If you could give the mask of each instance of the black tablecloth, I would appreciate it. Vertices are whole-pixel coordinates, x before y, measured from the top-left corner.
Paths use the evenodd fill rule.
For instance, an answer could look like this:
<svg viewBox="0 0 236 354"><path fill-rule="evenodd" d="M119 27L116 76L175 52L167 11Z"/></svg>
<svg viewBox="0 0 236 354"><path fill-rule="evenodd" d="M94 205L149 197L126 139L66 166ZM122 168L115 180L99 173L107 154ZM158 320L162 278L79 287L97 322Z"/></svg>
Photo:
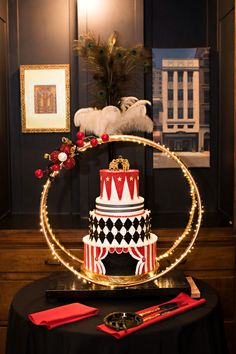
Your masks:
<svg viewBox="0 0 236 354"><path fill-rule="evenodd" d="M93 353L104 354L201 354L228 354L222 320L220 314L218 298L214 290L208 285L201 281L197 281L203 297L207 300L206 304L170 319L164 320L119 340L106 333L97 330L96 326L102 322L105 315L114 311L136 311L159 303L163 300L157 297L120 299L92 299L75 301L100 309L100 314L80 321L58 327L52 330L47 330L45 326L36 326L28 320L27 315L36 312L62 305L64 303L49 303L45 297L45 290L50 281L49 277L33 282L19 291L12 302L9 314L9 323L7 337L7 354L89 354Z"/></svg>

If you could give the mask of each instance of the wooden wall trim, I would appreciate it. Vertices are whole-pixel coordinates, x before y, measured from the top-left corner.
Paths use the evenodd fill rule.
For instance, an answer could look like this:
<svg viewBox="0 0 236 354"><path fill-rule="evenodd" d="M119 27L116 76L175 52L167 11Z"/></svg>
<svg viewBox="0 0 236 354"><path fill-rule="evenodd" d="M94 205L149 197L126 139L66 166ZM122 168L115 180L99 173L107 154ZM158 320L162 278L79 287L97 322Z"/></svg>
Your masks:
<svg viewBox="0 0 236 354"><path fill-rule="evenodd" d="M47 247L47 245L43 235L39 230L31 230L28 229L24 230L0 230L0 247L20 247L24 245L32 246ZM197 239L197 243L202 242L214 243L219 242L226 242L231 244L235 244L236 240L236 234L234 233L233 228L202 228L199 234ZM87 229L81 229L77 230L73 229L58 229L53 231L61 242L67 245L82 245L82 237L89 233ZM173 242L174 238L181 233L182 229L153 229L152 232L158 235L159 238L158 243Z"/></svg>

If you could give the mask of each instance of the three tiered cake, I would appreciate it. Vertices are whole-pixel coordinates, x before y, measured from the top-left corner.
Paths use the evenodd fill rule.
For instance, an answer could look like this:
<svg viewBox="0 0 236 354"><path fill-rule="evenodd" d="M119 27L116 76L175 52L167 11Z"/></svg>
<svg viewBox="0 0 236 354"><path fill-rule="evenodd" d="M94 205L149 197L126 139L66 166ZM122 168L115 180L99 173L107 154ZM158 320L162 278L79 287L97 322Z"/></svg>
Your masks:
<svg viewBox="0 0 236 354"><path fill-rule="evenodd" d="M100 170L100 196L96 198L96 208L90 212L89 219L89 234L83 238L84 246L84 270L98 275L120 276L140 275L156 270L156 248L157 236L151 233L150 215L150 211L144 209L144 198L139 195L139 170L129 170L129 161L120 157L111 162L108 169Z"/></svg>

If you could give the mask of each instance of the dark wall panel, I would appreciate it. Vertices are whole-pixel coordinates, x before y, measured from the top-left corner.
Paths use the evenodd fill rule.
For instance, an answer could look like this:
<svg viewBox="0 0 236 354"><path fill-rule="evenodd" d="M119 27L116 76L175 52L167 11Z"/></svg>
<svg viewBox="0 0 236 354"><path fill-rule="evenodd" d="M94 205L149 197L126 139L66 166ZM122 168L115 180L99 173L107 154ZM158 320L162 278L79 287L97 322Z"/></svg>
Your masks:
<svg viewBox="0 0 236 354"><path fill-rule="evenodd" d="M11 97L10 106L11 140L12 196L12 212L17 214L26 213L37 213L39 208L39 201L42 185L41 181L36 180L34 176L34 169L47 166L43 159L44 152L50 152L60 146L61 138L66 134L56 133L34 133L30 134L21 132L20 94L19 89L19 68L21 64L56 64L67 63L71 64L71 77L76 72L74 58L71 58L71 50L73 38L71 19L71 12L73 12L73 17L75 20L75 7L71 6L76 2L67 0L42 1L24 0L20 1L10 1L9 16L10 14L10 52L11 56L10 69L10 93ZM60 179L52 200L51 205L53 212L72 212L72 207L71 174L67 173L65 177ZM73 114L75 110L74 106L75 102L74 97L74 82L71 86L72 101L71 106L71 113ZM65 194L66 185L70 186Z"/></svg>
<svg viewBox="0 0 236 354"><path fill-rule="evenodd" d="M44 0L39 1L27 0L19 0L19 54L20 64L53 64L68 63L70 58L70 26L69 22L70 16L70 4L69 0L54 0L50 1Z"/></svg>
<svg viewBox="0 0 236 354"><path fill-rule="evenodd" d="M232 220L233 205L232 201L233 195L233 161L234 157L233 153L234 145L234 138L233 134L234 130L233 118L234 114L234 77L232 73L234 72L234 8L229 12L226 15L219 19L220 27L219 45L220 57L220 105L219 128L219 178L220 176L219 185L219 207L229 220ZM225 13L222 5L222 13Z"/></svg>
<svg viewBox="0 0 236 354"><path fill-rule="evenodd" d="M152 2L153 4L152 12L153 24L153 47L171 48L206 46L207 2L206 0L191 1L187 0L176 1L172 0L158 0ZM147 0L147 7L148 6L149 1Z"/></svg>
<svg viewBox="0 0 236 354"><path fill-rule="evenodd" d="M59 146L61 139L65 134L44 134L40 133L34 134L21 134L21 124L19 78L19 68L21 64L51 64L70 63L71 69L71 134L66 134L75 140L76 129L73 124L73 117L76 109L89 106L88 93L88 76L82 61L78 64L78 59L73 51L73 40L77 38L77 31L81 32L91 30L105 39L116 29L120 32L121 45L131 45L143 41L143 11L142 0L127 0L125 13L114 13L114 5L116 9L121 2L107 2L106 12L99 8L99 13L91 12L84 7L80 8L77 15L76 0L54 0L50 1L44 0L40 1L28 0L9 0L10 28L10 52L11 56L10 69L10 101L11 160L12 182L12 214L29 214L38 212L40 194L42 187L42 183L34 178L34 169L43 168L48 164L43 159L44 152L50 152ZM77 168L71 173L67 171L60 176L51 193L49 206L52 213L80 214L87 218L88 211L94 207L95 198L99 193L99 169L107 168L110 148L105 146L89 151L82 155ZM135 161L139 161L139 165L144 159L144 155L140 156L139 150L134 147L132 151ZM140 82L141 99L143 96L143 83ZM114 151L114 155L120 154L120 150Z"/></svg>
<svg viewBox="0 0 236 354"><path fill-rule="evenodd" d="M7 73L7 16L6 18L7 10L7 2L2 0L0 2L0 68L0 147L1 145L0 152L1 169L0 176L0 218L8 213L10 208L9 169L8 131L8 113L7 108L8 104L7 85L8 78Z"/></svg>
<svg viewBox="0 0 236 354"><path fill-rule="evenodd" d="M211 164L210 168L196 168L191 170L199 187L206 213L204 219L206 225L221 223L221 218L218 217L219 210L218 205L218 137L219 131L218 127L219 109L218 57L217 36L217 6L216 1L212 0L189 1L185 0L181 1L168 0L166 1L156 0L151 1L147 0L145 3L145 41L146 45L156 48L183 48L210 47L210 59L211 115L210 119L211 129ZM167 220L163 214L169 215L171 218L176 213L181 213L189 209L189 201L186 195L186 185L183 184L183 176L175 169L158 169L152 170L152 154L147 155L147 164L149 169L147 178L151 182L145 184L148 186L147 195L147 199L152 201L153 209L157 214L157 223L159 219ZM148 78L146 87L147 97L151 98L152 94L151 83L151 77ZM223 221L225 224L225 219L223 216ZM176 219L178 225L178 216Z"/></svg>

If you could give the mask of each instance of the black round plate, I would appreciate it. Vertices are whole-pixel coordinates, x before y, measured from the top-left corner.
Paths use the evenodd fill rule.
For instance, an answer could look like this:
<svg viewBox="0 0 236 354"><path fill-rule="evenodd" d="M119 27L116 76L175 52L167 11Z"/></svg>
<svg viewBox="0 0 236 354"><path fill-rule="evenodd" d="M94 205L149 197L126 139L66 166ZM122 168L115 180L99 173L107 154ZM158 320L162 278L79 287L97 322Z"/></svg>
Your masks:
<svg viewBox="0 0 236 354"><path fill-rule="evenodd" d="M126 330L130 328L135 327L139 325L143 322L143 318L139 315L135 313L131 312L115 312L108 314L104 319L104 323L109 327L114 329L118 331L121 330Z"/></svg>

